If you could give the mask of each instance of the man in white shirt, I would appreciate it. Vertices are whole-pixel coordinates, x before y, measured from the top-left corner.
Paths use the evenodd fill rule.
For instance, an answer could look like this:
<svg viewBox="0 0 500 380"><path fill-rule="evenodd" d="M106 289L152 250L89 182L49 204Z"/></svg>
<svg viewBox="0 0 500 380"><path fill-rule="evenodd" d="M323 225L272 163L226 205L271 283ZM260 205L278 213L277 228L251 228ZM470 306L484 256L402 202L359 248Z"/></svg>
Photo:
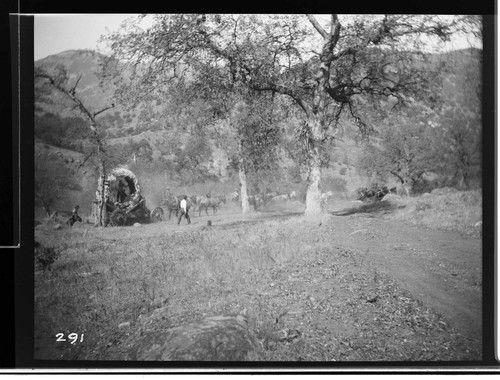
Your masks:
<svg viewBox="0 0 500 380"><path fill-rule="evenodd" d="M178 224L180 224L183 215L187 220L189 225L191 223L189 214L188 213L189 208L187 202L187 195L184 195L183 198L180 203L180 210L178 220Z"/></svg>

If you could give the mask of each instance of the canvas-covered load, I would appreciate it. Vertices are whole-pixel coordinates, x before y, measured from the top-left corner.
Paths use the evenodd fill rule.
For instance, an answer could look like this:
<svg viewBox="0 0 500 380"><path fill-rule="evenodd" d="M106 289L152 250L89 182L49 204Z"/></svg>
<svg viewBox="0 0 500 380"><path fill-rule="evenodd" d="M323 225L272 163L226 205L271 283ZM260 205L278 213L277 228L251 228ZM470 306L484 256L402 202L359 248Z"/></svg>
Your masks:
<svg viewBox="0 0 500 380"><path fill-rule="evenodd" d="M106 178L104 185L104 189L105 197L108 200L113 197L120 188L120 184L123 184L123 189L127 197L132 197L134 194L141 195L141 188L137 177L131 170L124 168L114 168ZM101 201L102 178L99 178L96 194L97 201Z"/></svg>
<svg viewBox="0 0 500 380"><path fill-rule="evenodd" d="M99 177L98 184L98 188L96 192L96 204L100 204L102 200L101 192L104 187L104 202L106 206L106 216L104 217L104 225L121 226L135 222L146 223L151 221L150 212L146 206L146 201L141 192L141 188L137 177L133 172L125 168L120 167L112 169L105 179Z"/></svg>
<svg viewBox="0 0 500 380"><path fill-rule="evenodd" d="M129 189L129 195L137 194L141 195L141 189L137 178L133 172L125 168L114 168L111 172L107 179L109 183L117 183L117 181L125 182Z"/></svg>

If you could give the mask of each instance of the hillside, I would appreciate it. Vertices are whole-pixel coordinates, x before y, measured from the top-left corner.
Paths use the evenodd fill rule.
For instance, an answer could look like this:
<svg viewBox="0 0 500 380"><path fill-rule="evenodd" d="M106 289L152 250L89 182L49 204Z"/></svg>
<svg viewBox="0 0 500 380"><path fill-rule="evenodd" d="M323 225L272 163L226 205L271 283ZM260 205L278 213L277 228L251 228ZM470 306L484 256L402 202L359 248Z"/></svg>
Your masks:
<svg viewBox="0 0 500 380"><path fill-rule="evenodd" d="M109 82L101 83L98 77L100 71L99 62L106 57L97 52L86 50L69 50L35 61L35 67L41 66L52 68L58 65L64 66L70 78L74 81L81 74L82 76L77 88L77 94L85 104L94 110L100 109L109 104L114 88ZM452 66L464 66L472 60L479 60L481 55L481 51L477 49L466 49L445 53L432 55L430 61L435 64L441 62L450 62ZM132 110L121 109L118 107L110 113L123 120L123 130L127 129L131 127L135 129L137 122L137 117ZM37 113L44 112L50 112L63 114L68 112L66 103L55 102L37 103ZM114 134L115 125L111 125L109 123L103 123L102 128L106 131L111 130ZM51 90L50 97L58 97L60 95ZM133 132L126 135L133 135L136 133ZM103 116L105 121L109 121ZM151 120L151 124L155 123Z"/></svg>
<svg viewBox="0 0 500 380"><path fill-rule="evenodd" d="M46 189L50 192L54 192L55 199L50 210L71 210L75 205L79 205L84 214L90 214L92 202L94 198L97 178L93 169L88 163L82 166L85 159L84 154L67 149L52 146L43 142L35 140L35 177L38 179L45 174L58 181L54 183L58 186ZM47 217L39 206L35 211L35 218L39 219Z"/></svg>
<svg viewBox="0 0 500 380"><path fill-rule="evenodd" d="M203 135L204 142L208 147L208 155L196 150L197 145L193 133L196 129L204 129L206 125L202 109L197 110L200 114L182 116L183 110L167 108L160 100L150 107L157 109L152 113L143 113L144 110L124 109L118 106L98 116L99 130L109 146L118 148L118 152L123 152L123 164L135 164L134 158L153 162L161 172L174 167L181 151L191 144L192 148L191 154L200 154L198 165L203 166L207 172L219 177L222 182L230 181L221 188L234 188L237 184L237 173L231 173L227 167L233 142L225 126L221 122L217 133ZM75 123L75 117L82 117L59 93L47 88L48 92L42 97L37 99L35 111L35 136L48 146L66 147L70 150L59 149L61 155L68 158L86 152L78 144L88 132L85 126L87 122L82 119L80 123ZM107 82L103 88L98 77L99 63L103 56L96 52L80 50L70 50L36 61L35 65L50 68L63 65L71 81L75 81L81 75L76 92L79 98L94 112L109 104L113 93L113 87ZM363 151L363 147L354 141L354 134L347 133L335 140L335 144L331 151L331 166L323 172L323 191L334 191L346 197L350 197L355 189L369 185L371 180L358 171L359 158ZM442 75L444 95L455 96L462 93L455 88L464 81L473 80L471 68L477 67L481 59L481 50L469 49L442 54L437 54L432 57L433 62L448 62L461 69L462 75L443 70ZM275 174L282 179L277 181L288 181L287 174L296 164L283 154L281 165L282 173ZM146 158L130 151L130 144L146 147ZM161 110L168 115L160 119L153 118L155 112ZM149 170L143 173L152 179L156 174ZM293 185L289 183L285 186L301 188L304 183ZM94 190L93 185L85 191L92 193ZM51 140L46 139L51 134L57 137ZM271 175L266 174L268 180L274 181ZM393 181L386 185L395 186L397 182ZM79 172L74 180L80 181ZM180 112L180 116L168 116ZM41 85L38 80L36 85L39 89ZM69 207L74 202L67 201ZM306 179L302 174L302 183Z"/></svg>
<svg viewBox="0 0 500 380"><path fill-rule="evenodd" d="M35 61L35 67L42 66L48 68L53 68L59 65L63 65L71 81L76 81L81 73L81 78L78 84L76 93L91 110L96 111L104 107L111 97L114 90L109 84L105 87L101 87L97 74L100 70L99 61L104 57L96 52L84 50L69 50ZM44 102L36 102L41 109L37 108L36 112L50 112L63 115L74 115L74 111L68 110L68 105L67 101L48 101ZM60 94L52 90L47 97L56 100L60 100L65 99ZM40 87L40 79L34 82L36 87Z"/></svg>

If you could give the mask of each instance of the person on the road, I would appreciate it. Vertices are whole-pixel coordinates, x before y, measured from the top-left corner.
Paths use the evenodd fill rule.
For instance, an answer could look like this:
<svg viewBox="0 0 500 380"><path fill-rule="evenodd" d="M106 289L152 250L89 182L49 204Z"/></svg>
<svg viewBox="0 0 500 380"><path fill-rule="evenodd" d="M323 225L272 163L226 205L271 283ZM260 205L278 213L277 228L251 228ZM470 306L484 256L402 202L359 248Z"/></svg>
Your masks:
<svg viewBox="0 0 500 380"><path fill-rule="evenodd" d="M180 203L180 207L178 220L178 224L180 224L183 215L187 220L189 225L191 223L189 214L188 213L189 209L187 201L187 195L184 195L183 198Z"/></svg>

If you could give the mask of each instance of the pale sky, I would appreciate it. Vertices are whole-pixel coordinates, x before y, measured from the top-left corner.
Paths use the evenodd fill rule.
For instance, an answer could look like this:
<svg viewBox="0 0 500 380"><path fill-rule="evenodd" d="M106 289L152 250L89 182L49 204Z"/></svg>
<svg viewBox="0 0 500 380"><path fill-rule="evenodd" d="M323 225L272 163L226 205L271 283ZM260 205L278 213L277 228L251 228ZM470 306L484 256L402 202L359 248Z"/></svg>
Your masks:
<svg viewBox="0 0 500 380"><path fill-rule="evenodd" d="M97 42L102 34L106 34L106 27L111 31L118 29L121 22L133 14L53 14L51 15L35 15L34 20L34 59L37 60L45 57L49 55L56 54L66 50L83 49L88 49L97 50L98 46Z"/></svg>
<svg viewBox="0 0 500 380"><path fill-rule="evenodd" d="M122 21L134 15L132 14L50 14L44 15L38 14L34 16L34 59L37 60L45 57L49 55L56 54L66 50L85 49L99 50L98 41L101 35L107 33L106 28L110 31L114 31L118 29ZM450 47L456 49L469 47L469 43L461 38L453 41Z"/></svg>

